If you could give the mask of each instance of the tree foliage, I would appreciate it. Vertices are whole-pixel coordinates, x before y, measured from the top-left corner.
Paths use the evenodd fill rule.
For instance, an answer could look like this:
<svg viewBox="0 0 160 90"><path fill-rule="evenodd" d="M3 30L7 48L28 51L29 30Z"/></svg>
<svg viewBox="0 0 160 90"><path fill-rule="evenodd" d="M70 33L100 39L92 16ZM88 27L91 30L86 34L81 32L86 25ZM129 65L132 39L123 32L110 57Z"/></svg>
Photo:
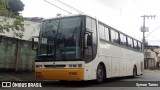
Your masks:
<svg viewBox="0 0 160 90"><path fill-rule="evenodd" d="M2 17L4 18L0 19L0 33L3 33L13 31L14 36L17 37L21 38L23 37L23 33L21 31L20 33L20 28L23 24L24 19L23 18L22 16L16 15L18 14L14 12L17 12L23 10L23 9L24 5L23 6L23 7L22 7L18 9L12 9L11 6L13 7L14 6L19 4L17 4L11 5L11 4L10 2L10 7L8 9L8 5L9 1L16 1L13 3L20 1L18 0L0 0L0 16L4 16ZM23 3L21 2L22 4L18 6L17 7L21 6ZM11 19L12 21L12 22L10 21ZM11 18L12 16L12 20Z"/></svg>
<svg viewBox="0 0 160 90"><path fill-rule="evenodd" d="M19 11L23 11L24 9L24 4L19 0L8 0L8 5L7 6L8 10L14 12L16 14L18 14Z"/></svg>

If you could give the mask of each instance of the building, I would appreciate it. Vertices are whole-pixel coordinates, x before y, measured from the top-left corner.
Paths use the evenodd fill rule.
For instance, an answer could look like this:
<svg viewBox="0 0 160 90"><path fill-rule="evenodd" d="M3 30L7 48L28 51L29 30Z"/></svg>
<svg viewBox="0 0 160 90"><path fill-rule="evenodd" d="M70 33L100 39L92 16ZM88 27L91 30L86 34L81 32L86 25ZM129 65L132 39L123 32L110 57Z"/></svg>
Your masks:
<svg viewBox="0 0 160 90"><path fill-rule="evenodd" d="M40 29L40 22L44 19L42 18L34 17L36 18L24 18L23 26L22 24L20 27L20 32L22 32L24 36L23 36L22 40L31 40L32 36L38 36ZM11 29L10 32L5 31L5 33L0 33L0 35L6 36L9 37L15 37L14 33ZM7 22L12 23L13 22L13 18L7 18ZM0 16L0 21L3 20L4 17ZM1 21L0 24L3 24Z"/></svg>
<svg viewBox="0 0 160 90"><path fill-rule="evenodd" d="M4 31L6 33L0 33L0 71L12 70L17 71L33 71L34 69L34 62L36 54L36 51L32 50L32 44L31 42L32 36L38 36L40 29L40 22L42 21L29 18L25 19L25 20L21 26L18 28L20 28L19 32L22 32L24 36L20 39L16 37L15 36L13 30L10 29L10 32ZM13 18L7 18L6 21L1 21L4 20L4 17L0 16L0 24L2 25L7 22L8 23L12 23L14 21Z"/></svg>
<svg viewBox="0 0 160 90"><path fill-rule="evenodd" d="M160 46L148 46L146 47L144 53L145 51L144 62L144 67L145 69L149 68L156 67L158 62L160 62Z"/></svg>

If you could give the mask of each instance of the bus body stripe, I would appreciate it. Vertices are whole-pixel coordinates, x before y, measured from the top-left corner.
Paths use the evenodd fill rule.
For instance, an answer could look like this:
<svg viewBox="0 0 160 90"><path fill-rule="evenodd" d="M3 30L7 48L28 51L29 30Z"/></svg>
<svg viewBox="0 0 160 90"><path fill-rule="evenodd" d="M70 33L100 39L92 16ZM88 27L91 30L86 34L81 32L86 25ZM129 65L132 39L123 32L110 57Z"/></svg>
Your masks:
<svg viewBox="0 0 160 90"><path fill-rule="evenodd" d="M84 79L84 69L82 68L36 68L35 71L35 75L36 79L41 80L71 80L75 81L73 80L77 81L80 81Z"/></svg>

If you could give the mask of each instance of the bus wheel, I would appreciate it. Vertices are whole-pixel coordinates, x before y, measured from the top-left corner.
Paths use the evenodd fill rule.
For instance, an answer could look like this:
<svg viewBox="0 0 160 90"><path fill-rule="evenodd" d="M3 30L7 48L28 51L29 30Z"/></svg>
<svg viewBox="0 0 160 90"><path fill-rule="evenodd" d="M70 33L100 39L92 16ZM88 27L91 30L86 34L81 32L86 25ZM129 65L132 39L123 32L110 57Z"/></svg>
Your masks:
<svg viewBox="0 0 160 90"><path fill-rule="evenodd" d="M99 83L103 81L104 79L104 69L102 65L100 64L99 63L97 70L97 82Z"/></svg>
<svg viewBox="0 0 160 90"><path fill-rule="evenodd" d="M134 65L133 72L133 77L134 79L137 75L137 69Z"/></svg>

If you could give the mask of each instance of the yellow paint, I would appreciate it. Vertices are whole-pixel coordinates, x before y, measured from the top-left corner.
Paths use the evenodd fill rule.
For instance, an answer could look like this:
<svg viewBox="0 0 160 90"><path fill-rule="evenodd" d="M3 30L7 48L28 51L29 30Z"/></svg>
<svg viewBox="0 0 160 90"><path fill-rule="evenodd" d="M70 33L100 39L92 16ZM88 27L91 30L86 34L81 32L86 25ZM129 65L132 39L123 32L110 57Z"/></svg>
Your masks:
<svg viewBox="0 0 160 90"><path fill-rule="evenodd" d="M84 69L82 68L36 68L35 71L35 75L36 79L41 80L66 80L71 81L69 80L73 81L77 81L77 80L79 81L84 79Z"/></svg>

